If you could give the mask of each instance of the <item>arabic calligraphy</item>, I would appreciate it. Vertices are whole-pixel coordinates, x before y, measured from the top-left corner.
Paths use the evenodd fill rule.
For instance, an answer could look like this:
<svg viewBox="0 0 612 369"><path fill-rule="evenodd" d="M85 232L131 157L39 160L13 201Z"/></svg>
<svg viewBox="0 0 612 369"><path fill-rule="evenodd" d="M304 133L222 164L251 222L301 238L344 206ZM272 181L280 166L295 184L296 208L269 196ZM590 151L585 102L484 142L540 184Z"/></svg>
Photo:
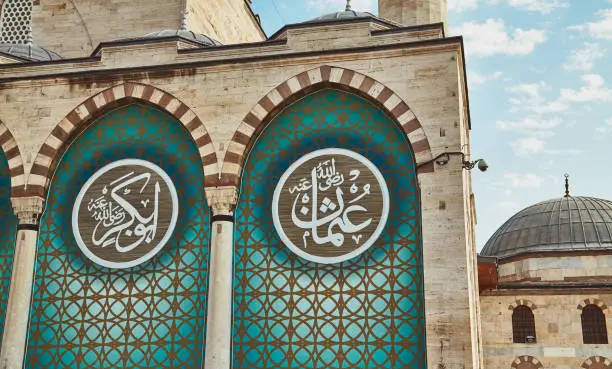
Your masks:
<svg viewBox="0 0 612 369"><path fill-rule="evenodd" d="M363 156L350 150L330 148L316 151L304 156L291 165L281 178L275 190L272 210L275 227L282 241L295 253L308 260L323 263L333 263L347 260L361 254L375 242L385 225L389 210L388 191L385 180L376 166Z"/></svg>
<svg viewBox="0 0 612 369"><path fill-rule="evenodd" d="M153 163L137 159L124 159L110 164L97 171L83 186L74 205L72 220L76 242L87 257L98 264L112 268L127 268L143 263L159 252L169 238L175 226L178 213L178 199L175 187L166 173Z"/></svg>

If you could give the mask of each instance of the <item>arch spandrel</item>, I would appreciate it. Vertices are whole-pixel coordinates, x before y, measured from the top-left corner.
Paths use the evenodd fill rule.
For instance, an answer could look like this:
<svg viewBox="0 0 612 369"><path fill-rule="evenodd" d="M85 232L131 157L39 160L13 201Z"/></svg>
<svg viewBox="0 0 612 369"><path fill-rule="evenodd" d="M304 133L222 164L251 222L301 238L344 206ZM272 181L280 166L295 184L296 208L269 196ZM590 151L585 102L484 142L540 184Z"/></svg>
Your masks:
<svg viewBox="0 0 612 369"><path fill-rule="evenodd" d="M125 83L107 89L89 98L70 112L52 131L39 150L27 180L26 192L30 195L46 196L54 172L63 153L79 134L94 120L114 108L133 102L145 103L169 114L183 125L196 145L198 149L205 176L204 183L207 187L217 183L219 174L217 155L206 127L195 113L184 103L167 92L153 86L139 83Z"/></svg>
<svg viewBox="0 0 612 369"><path fill-rule="evenodd" d="M310 92L328 86L345 90L362 96L373 102L389 115L400 126L407 137L413 150L418 165L429 161L433 158L428 138L419 120L406 102L390 88L370 77L349 69L325 65L301 73L287 80L272 90L257 103L245 117L239 125L226 151L221 169L220 182L226 185L238 185L246 154L252 146L258 134L272 118L282 109ZM433 164L420 167L419 173L433 172Z"/></svg>

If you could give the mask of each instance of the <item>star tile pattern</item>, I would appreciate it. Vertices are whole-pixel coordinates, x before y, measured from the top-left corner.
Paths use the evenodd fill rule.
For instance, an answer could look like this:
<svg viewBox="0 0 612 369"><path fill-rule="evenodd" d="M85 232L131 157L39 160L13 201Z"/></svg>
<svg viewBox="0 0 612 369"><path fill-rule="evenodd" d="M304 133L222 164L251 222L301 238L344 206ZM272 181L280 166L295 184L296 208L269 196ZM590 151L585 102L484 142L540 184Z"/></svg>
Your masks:
<svg viewBox="0 0 612 369"><path fill-rule="evenodd" d="M333 89L325 89L309 95L285 109L263 131L251 151L243 173L240 199L236 211L236 225L234 268L233 369L310 368L370 369L426 368L420 218L420 204L413 151L403 132L383 111L361 97ZM366 157L378 167L389 185L391 201L390 217L381 237L369 250L357 258L338 264L326 265L309 262L293 254L280 240L273 226L271 206L274 189L283 172L300 157L315 150L332 147L350 149Z"/></svg>
<svg viewBox="0 0 612 369"><path fill-rule="evenodd" d="M92 124L69 148L62 158L54 177L41 225L27 349L26 368L64 369L119 368L125 369L166 368L201 368L204 345L209 253L209 213L204 196L202 163L196 146L182 124L167 114L151 107L133 104L108 113ZM123 158L136 158L150 161L161 167L171 178L177 189L179 200L179 217L173 235L162 251L147 263L131 269L111 270L94 264L82 254L74 239L71 223L72 206L80 188L93 173L106 164Z"/></svg>
<svg viewBox="0 0 612 369"><path fill-rule="evenodd" d="M11 280L15 242L15 238L17 227L17 218L14 213L10 202L11 192L11 182L10 173L7 160L1 149L0 152L0 225L0 264L0 339L2 338Z"/></svg>

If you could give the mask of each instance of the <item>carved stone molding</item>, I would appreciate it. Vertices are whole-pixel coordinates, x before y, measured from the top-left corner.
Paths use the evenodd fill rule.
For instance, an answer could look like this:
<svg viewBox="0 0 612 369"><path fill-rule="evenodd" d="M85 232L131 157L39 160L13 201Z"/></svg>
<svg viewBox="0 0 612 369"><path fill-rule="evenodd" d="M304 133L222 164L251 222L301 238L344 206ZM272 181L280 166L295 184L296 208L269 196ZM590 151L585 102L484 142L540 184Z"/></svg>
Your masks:
<svg viewBox="0 0 612 369"><path fill-rule="evenodd" d="M205 189L207 200L209 205L212 210L214 216L222 215L233 216L234 210L237 203L237 188L233 186L222 186L220 187L210 187Z"/></svg>
<svg viewBox="0 0 612 369"><path fill-rule="evenodd" d="M19 225L39 225L40 218L43 211L44 201L43 197L34 196L29 197L21 197L11 198L11 203L15 213L18 217Z"/></svg>

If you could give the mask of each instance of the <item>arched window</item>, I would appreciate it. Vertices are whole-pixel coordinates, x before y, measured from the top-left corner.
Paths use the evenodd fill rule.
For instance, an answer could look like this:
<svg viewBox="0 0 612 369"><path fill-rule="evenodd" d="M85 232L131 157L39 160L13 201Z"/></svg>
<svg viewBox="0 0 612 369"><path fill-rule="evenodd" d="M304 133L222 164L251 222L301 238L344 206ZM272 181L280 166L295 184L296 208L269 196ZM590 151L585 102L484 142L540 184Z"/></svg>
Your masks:
<svg viewBox="0 0 612 369"><path fill-rule="evenodd" d="M31 21L32 5L32 0L5 0L0 10L0 43L25 44L28 40L28 35Z"/></svg>
<svg viewBox="0 0 612 369"><path fill-rule="evenodd" d="M608 344L608 340L605 316L601 308L593 304L591 304L584 307L581 314L583 337L583 344Z"/></svg>
<svg viewBox="0 0 612 369"><path fill-rule="evenodd" d="M512 319L513 333L513 343L530 343L535 342L536 337L534 316L532 310L526 306L522 305L516 307L513 311Z"/></svg>

